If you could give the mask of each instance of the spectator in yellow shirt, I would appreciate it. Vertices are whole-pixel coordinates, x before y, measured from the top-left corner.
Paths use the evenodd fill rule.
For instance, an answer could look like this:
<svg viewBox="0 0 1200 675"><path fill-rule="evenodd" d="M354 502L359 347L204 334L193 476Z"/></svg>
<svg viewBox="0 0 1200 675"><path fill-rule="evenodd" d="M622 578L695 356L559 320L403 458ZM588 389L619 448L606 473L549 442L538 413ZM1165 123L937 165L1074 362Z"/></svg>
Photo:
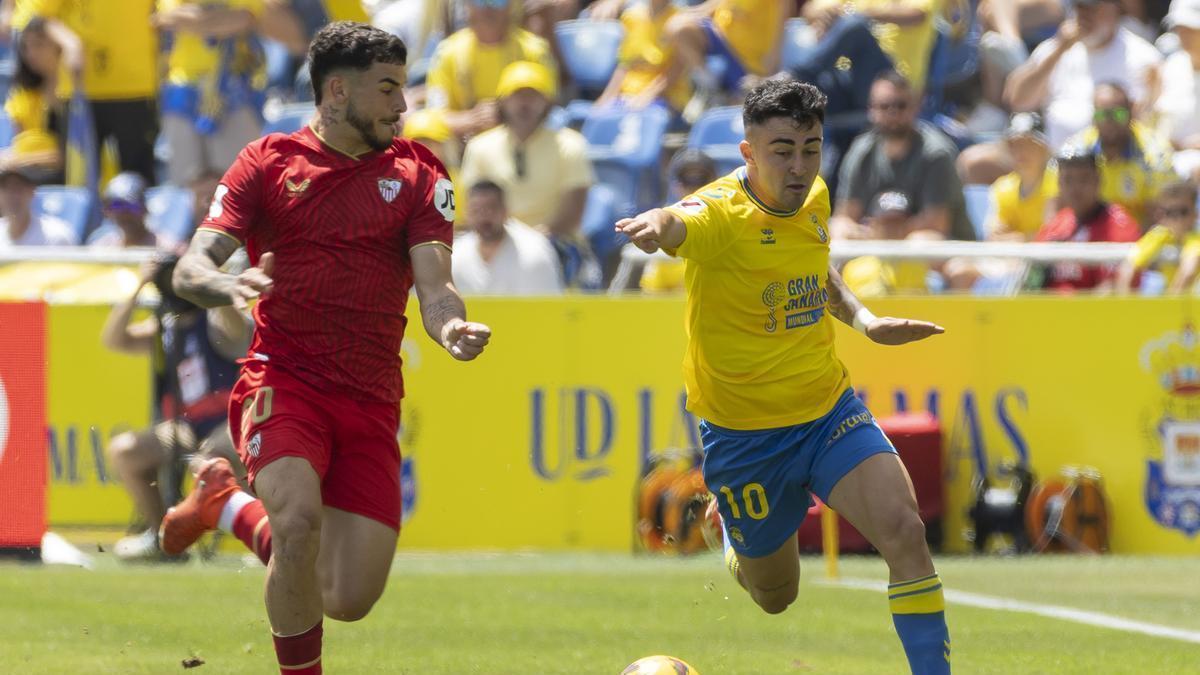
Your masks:
<svg viewBox="0 0 1200 675"><path fill-rule="evenodd" d="M1103 200L1123 206L1144 228L1149 224L1150 210L1160 187L1174 178L1171 150L1158 143L1150 129L1133 120L1133 107L1128 93L1118 84L1108 83L1096 86L1094 98L1094 124L1068 141L1067 146L1093 151L1098 156L1101 175L1101 196Z"/></svg>
<svg viewBox="0 0 1200 675"><path fill-rule="evenodd" d="M548 41L514 25L508 0L468 0L468 26L447 37L437 48L427 75L426 92L428 107L447 109L446 120L453 134L460 137L472 136L495 126L500 121L496 104L502 71L511 64L518 62L531 62L539 64L550 72L554 82L558 82L557 70Z"/></svg>
<svg viewBox="0 0 1200 675"><path fill-rule="evenodd" d="M424 109L410 111L404 114L402 132L403 137L416 141L426 146L443 164L452 183L461 186L458 176L458 147L445 120L445 113L441 110ZM465 199L455 199L455 228L461 229L466 227L465 210Z"/></svg>
<svg viewBox="0 0 1200 675"><path fill-rule="evenodd" d="M263 10L262 0L160 0L154 23L169 34L170 49L161 100L162 125L170 150L167 166L169 182L186 186L209 172L224 173L245 145L261 135L262 122L260 114L265 77L262 53L253 37L257 21Z"/></svg>
<svg viewBox="0 0 1200 675"><path fill-rule="evenodd" d="M4 108L13 126L14 135L13 146L22 146L30 138L46 139L39 144L54 149L37 160L47 172L47 181L53 183L63 183L61 143L65 136L65 111L57 102L55 94L61 57L61 51L48 35L44 19L35 19L29 23L16 40L16 69Z"/></svg>
<svg viewBox="0 0 1200 675"><path fill-rule="evenodd" d="M1116 286L1118 294L1129 294L1140 272L1155 268L1163 275L1168 292L1173 294L1187 292L1195 282L1200 264L1200 234L1196 230L1197 209L1196 205L1198 194L1196 185L1190 181L1176 180L1162 187L1158 201L1158 223L1139 239L1118 271ZM1161 262L1157 260L1167 246L1176 248L1179 258L1173 262Z"/></svg>
<svg viewBox="0 0 1200 675"><path fill-rule="evenodd" d="M596 105L620 103L634 109L640 109L661 101L676 113L681 113L692 95L689 80L683 77L670 77L675 58L673 46L665 41L664 31L667 24L678 12L671 0L650 0L648 4L636 4L625 9L620 18L626 33L618 51L618 66L604 92L597 101Z"/></svg>
<svg viewBox="0 0 1200 675"><path fill-rule="evenodd" d="M116 142L120 171L137 171L150 185L155 183L153 146L158 134L157 98L159 77L157 36L151 22L155 0L29 0L28 19L39 17L46 21L48 34L61 47L68 76L59 75L56 93L61 100L69 99L78 80L91 106L98 152L109 139Z"/></svg>
<svg viewBox="0 0 1200 675"><path fill-rule="evenodd" d="M688 79L695 73L706 73L706 57L715 56L724 62L724 72L720 80L711 83L724 92L736 92L749 89L759 79L775 74L779 69L779 57L785 20L794 14L795 3L791 0L709 0L696 8L680 12L667 26L665 43L675 45L678 55L678 63L670 72L671 85L678 78Z"/></svg>
<svg viewBox="0 0 1200 675"><path fill-rule="evenodd" d="M1006 136L1007 148L1013 159L1015 170L999 178L990 188L992 201L997 208L985 226L988 240L996 241L1031 241L1047 220L1057 211L1057 174L1049 165L1051 155L1040 114L1035 113L1018 113L1012 116Z"/></svg>

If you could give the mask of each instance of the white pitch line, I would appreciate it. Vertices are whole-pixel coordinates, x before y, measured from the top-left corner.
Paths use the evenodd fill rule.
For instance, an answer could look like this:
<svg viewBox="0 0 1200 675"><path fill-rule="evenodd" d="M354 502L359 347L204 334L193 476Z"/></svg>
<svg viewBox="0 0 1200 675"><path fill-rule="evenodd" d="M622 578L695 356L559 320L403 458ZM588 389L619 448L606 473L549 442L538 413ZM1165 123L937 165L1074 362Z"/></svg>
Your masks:
<svg viewBox="0 0 1200 675"><path fill-rule="evenodd" d="M1025 613L1099 627L1200 644L1200 632L1127 619L1103 613L1083 610L1068 607L1028 602L949 589L944 589L945 599L951 603L995 610ZM844 578L836 580L813 580L817 584L880 592L886 591L887 585L881 582L855 578Z"/></svg>

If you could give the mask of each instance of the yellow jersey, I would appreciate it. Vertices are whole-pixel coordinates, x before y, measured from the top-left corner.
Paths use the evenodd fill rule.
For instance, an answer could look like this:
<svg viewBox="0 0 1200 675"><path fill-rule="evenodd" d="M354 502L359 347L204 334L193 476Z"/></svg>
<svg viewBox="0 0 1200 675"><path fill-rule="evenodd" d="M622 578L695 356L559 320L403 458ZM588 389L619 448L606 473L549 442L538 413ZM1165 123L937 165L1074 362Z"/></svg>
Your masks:
<svg viewBox="0 0 1200 675"><path fill-rule="evenodd" d="M1189 232L1181 242L1172 230L1165 226L1157 225L1153 227L1136 242L1128 257L1128 261L1135 270L1143 270L1151 267L1164 247L1171 245L1179 248L1179 257L1177 261L1158 265L1158 271L1165 277L1165 282L1169 287L1178 269L1178 261L1189 255L1200 255L1200 233Z"/></svg>
<svg viewBox="0 0 1200 675"><path fill-rule="evenodd" d="M924 10L927 16L921 23L910 26L902 26L892 23L872 22L872 32L881 48L892 60L898 72L906 77L913 84L913 90L919 92L923 90L927 73L929 60L936 34L935 19L942 10L943 0L903 0L902 5L907 8ZM854 6L864 9L891 9L897 4L895 0L855 0Z"/></svg>
<svg viewBox="0 0 1200 675"><path fill-rule="evenodd" d="M194 84L215 73L220 63L221 56L218 48L211 45L203 36L193 33L179 32L174 35L167 63L167 79L171 84L182 85ZM163 14L186 4L198 4L250 11L256 18L261 18L264 8L263 0L179 0L158 0L158 11ZM237 58L242 59L246 67L233 69L240 75L263 69L260 60L251 55L239 54ZM239 52L246 52L250 49L246 43L239 46Z"/></svg>
<svg viewBox="0 0 1200 675"><path fill-rule="evenodd" d="M1152 131L1136 122L1132 126L1132 139L1129 148L1116 160L1107 159L1102 154L1096 126L1086 129L1070 139L1067 144L1076 147L1093 149L1096 153L1101 175L1101 196L1103 200L1121 205L1145 228L1151 217L1150 210L1162 186L1174 179L1171 151L1156 140Z"/></svg>
<svg viewBox="0 0 1200 675"><path fill-rule="evenodd" d="M789 213L772 209L756 196L743 167L666 209L684 222L688 231L681 247L669 253L686 259L687 325L688 346L683 366L689 410L719 426L741 430L768 429L810 422L827 414L850 385L848 373L834 351L834 319L828 312L829 237L827 228L831 210L828 189L819 177L803 207Z"/></svg>
<svg viewBox="0 0 1200 675"><path fill-rule="evenodd" d="M468 27L454 33L439 44L433 58L427 77L427 91L428 107L455 110L467 110L484 101L495 98L501 72L508 65L517 61L530 61L540 63L550 70L557 82L557 67L548 43L543 38L522 29L513 29L502 44L481 44Z"/></svg>
<svg viewBox="0 0 1200 675"><path fill-rule="evenodd" d="M723 0L714 12L712 19L713 26L748 73L763 76L773 74L767 72L767 57L776 50L781 34L781 27L785 18L783 4L778 0Z"/></svg>
<svg viewBox="0 0 1200 675"><path fill-rule="evenodd" d="M353 21L363 23L370 23L370 18L362 4L361 0L323 0L322 3L330 22L345 21Z"/></svg>
<svg viewBox="0 0 1200 675"><path fill-rule="evenodd" d="M1056 198L1058 193L1057 172L1051 168L1047 168L1043 173L1041 184L1027 195L1022 195L1020 191L1020 177L1015 172L1004 175L995 181L991 187L992 200L996 207L996 218L1005 228L1005 232L1020 232L1032 240L1047 219L1047 206L1050 200Z"/></svg>
<svg viewBox="0 0 1200 675"><path fill-rule="evenodd" d="M647 5L634 5L622 13L621 22L625 31L625 36L619 48L618 55L619 62L626 70L620 85L620 93L627 96L634 96L640 93L659 77L665 77L673 55L673 47L664 40L665 25L678 11L672 3L657 16L652 16ZM691 88L688 78L680 78L663 94L673 109L681 112L691 98Z"/></svg>
<svg viewBox="0 0 1200 675"><path fill-rule="evenodd" d="M83 87L88 98L101 101L153 98L157 95L159 75L157 33L149 24L156 0L31 0L26 12L19 17L25 21L34 16L56 19L76 33L83 44ZM60 99L70 98L72 91L71 77L66 74L65 69L59 78L57 94Z"/></svg>
<svg viewBox="0 0 1200 675"><path fill-rule="evenodd" d="M48 130L51 109L50 103L39 89L14 88L10 90L4 105L4 110L12 121L16 131Z"/></svg>

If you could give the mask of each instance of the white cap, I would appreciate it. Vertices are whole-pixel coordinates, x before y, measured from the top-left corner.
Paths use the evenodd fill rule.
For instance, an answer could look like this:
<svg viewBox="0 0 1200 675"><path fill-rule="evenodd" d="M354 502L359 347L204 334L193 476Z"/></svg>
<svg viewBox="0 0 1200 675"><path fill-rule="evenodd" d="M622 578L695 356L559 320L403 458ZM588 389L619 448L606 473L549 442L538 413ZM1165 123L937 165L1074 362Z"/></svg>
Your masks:
<svg viewBox="0 0 1200 675"><path fill-rule="evenodd" d="M1172 0L1169 11L1164 21L1167 26L1171 28L1182 26L1194 29L1200 29L1200 0Z"/></svg>

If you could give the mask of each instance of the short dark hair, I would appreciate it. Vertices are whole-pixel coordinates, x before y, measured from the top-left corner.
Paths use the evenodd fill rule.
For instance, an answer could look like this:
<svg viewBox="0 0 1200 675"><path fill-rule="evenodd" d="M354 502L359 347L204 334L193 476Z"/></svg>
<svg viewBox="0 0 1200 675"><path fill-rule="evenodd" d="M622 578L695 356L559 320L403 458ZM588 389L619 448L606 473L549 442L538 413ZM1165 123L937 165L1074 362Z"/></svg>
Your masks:
<svg viewBox="0 0 1200 675"><path fill-rule="evenodd" d="M743 109L743 121L745 126L760 125L773 118L780 117L789 118L806 129L815 123L824 121L827 98L816 85L788 78L769 78L756 86L747 94Z"/></svg>
<svg viewBox="0 0 1200 675"><path fill-rule="evenodd" d="M472 196L484 192L493 192L503 203L505 199L505 193L503 188L495 182L490 180L484 179L473 183L468 189L468 196Z"/></svg>
<svg viewBox="0 0 1200 675"><path fill-rule="evenodd" d="M407 58L407 49L402 40L392 34L364 23L341 21L328 24L319 30L312 40L308 54L310 77L316 105L321 103L323 82L331 72L338 69L351 69L362 72L378 62L405 66Z"/></svg>

